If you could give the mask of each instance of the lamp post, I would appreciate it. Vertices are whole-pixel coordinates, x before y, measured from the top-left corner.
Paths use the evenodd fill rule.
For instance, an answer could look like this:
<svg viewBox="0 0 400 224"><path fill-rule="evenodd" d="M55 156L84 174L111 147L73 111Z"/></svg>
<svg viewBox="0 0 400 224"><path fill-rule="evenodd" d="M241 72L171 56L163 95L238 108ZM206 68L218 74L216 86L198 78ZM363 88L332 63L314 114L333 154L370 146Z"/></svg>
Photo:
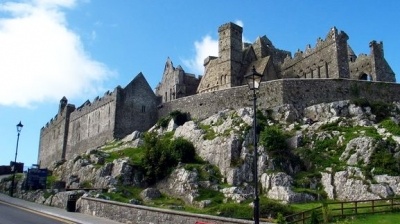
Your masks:
<svg viewBox="0 0 400 224"><path fill-rule="evenodd" d="M252 71L248 74L244 76L251 91L252 89L253 93L253 127L254 137L253 141L254 147L254 159L253 163L254 167L254 217L254 222L255 224L259 224L259 205L258 184L258 164L257 141L256 124L257 126L256 115L256 109L257 111L256 104L257 97L256 94L256 90L258 90L261 82L261 79L263 75L259 73L258 74L253 65Z"/></svg>
<svg viewBox="0 0 400 224"><path fill-rule="evenodd" d="M13 173L11 186L10 191L10 196L13 197L14 188L16 172L16 163L18 150L18 146L20 133L22 129L23 125L22 125L21 121L16 125L17 129L17 140L15 156L13 167Z"/></svg>

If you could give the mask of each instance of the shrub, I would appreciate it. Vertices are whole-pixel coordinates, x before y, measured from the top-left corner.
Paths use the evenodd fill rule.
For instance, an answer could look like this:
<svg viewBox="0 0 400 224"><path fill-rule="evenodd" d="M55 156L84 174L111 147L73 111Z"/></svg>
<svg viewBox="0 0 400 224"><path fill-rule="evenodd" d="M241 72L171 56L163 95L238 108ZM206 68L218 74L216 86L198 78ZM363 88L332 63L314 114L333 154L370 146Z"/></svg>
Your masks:
<svg viewBox="0 0 400 224"><path fill-rule="evenodd" d="M175 161L180 162L188 163L193 161L195 157L195 149L192 143L185 139L181 137L180 137L172 141L171 142L170 147L171 155Z"/></svg>
<svg viewBox="0 0 400 224"><path fill-rule="evenodd" d="M277 217L280 212L283 216L286 216L292 214L293 214L293 209L289 205L285 205L280 203L276 201L271 200L266 198L261 197L260 200L260 216L263 217Z"/></svg>
<svg viewBox="0 0 400 224"><path fill-rule="evenodd" d="M179 162L191 162L195 160L195 151L194 147L192 143L182 138L178 138L172 141L171 135L167 134L159 138L156 133L146 133L144 139L144 143L143 147L145 151L142 165L145 171L145 177L147 181L151 184L167 176L178 163Z"/></svg>
<svg viewBox="0 0 400 224"><path fill-rule="evenodd" d="M164 117L162 118L161 118L158 120L157 125L159 127L166 128L168 126L170 119L170 117Z"/></svg>
<svg viewBox="0 0 400 224"><path fill-rule="evenodd" d="M268 152L274 153L278 153L281 151L286 149L287 147L285 134L278 128L273 126L268 126L270 127L265 128L261 134L260 139L263 145Z"/></svg>
<svg viewBox="0 0 400 224"><path fill-rule="evenodd" d="M174 110L176 111L172 111L169 115L173 120L174 118L175 123L179 126L183 125L183 124L189 120L189 117L187 113L184 113L180 111Z"/></svg>

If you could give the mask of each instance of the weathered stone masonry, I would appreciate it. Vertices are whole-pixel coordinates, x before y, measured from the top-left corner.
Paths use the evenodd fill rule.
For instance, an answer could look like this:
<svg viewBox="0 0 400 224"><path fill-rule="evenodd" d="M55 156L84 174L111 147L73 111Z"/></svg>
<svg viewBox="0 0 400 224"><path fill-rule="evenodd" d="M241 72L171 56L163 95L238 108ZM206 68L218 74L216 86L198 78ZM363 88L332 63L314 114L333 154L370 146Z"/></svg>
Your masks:
<svg viewBox="0 0 400 224"><path fill-rule="evenodd" d="M299 50L292 59L291 52L276 48L266 36L259 37L254 43L243 43L242 38L243 28L233 23L229 23L219 26L219 56L208 56L204 61L205 73L197 78L193 75L185 72L180 65L175 68L168 57L164 70L162 80L156 88L156 95L141 73L124 88L118 87L91 102L87 101L77 109L64 98L60 102L60 107L56 116L41 129L38 164L42 167L48 167L56 161L71 158L73 154L98 147L114 139L120 139L136 130L145 132L161 118L174 110L188 112L194 118L204 118L224 109L234 109L251 106L248 88L244 84L244 76L254 67L260 73L264 75L258 98L259 109L264 109L285 104L293 104L300 112L307 106L319 103L358 98L363 98L373 101L377 100L391 102L400 100L399 85L395 83L395 75L385 59L382 42L370 41L370 53L356 56L347 42L349 38L347 34L332 27L324 39L318 38L315 47L307 46L304 52Z"/></svg>
<svg viewBox="0 0 400 224"><path fill-rule="evenodd" d="M158 99L145 79L143 74L139 73L125 88L118 87L112 92L106 92L103 97L97 97L93 102L87 101L76 109L74 105L68 104L65 96L60 102L60 109L56 117L49 122L41 130L40 136L38 164L42 167L49 167L53 162L71 158L74 154L83 152L91 148L95 148L105 144L108 141L121 138L131 133L136 130L141 131L145 131L153 125L157 119L157 109Z"/></svg>
<svg viewBox="0 0 400 224"><path fill-rule="evenodd" d="M345 79L281 79L262 83L259 90L257 102L259 109L265 109L285 104L291 104L301 112L305 107L320 103L354 99L366 99L372 101L382 101L387 102L400 101L400 85L395 83L374 82ZM235 109L252 106L252 101L250 101L249 91L247 86L241 86L228 89L195 95L175 100L171 102L165 103L158 109L159 117L165 116L170 112L174 110L179 110L190 113L191 117L200 119L205 118L218 112L224 109Z"/></svg>
<svg viewBox="0 0 400 224"><path fill-rule="evenodd" d="M122 203L99 199L83 197L78 201L78 206L81 213L102 217L124 223L146 224L150 223L157 224L183 224L200 222L218 224L248 224L255 223L252 221L221 217L198 214L155 208L144 206Z"/></svg>

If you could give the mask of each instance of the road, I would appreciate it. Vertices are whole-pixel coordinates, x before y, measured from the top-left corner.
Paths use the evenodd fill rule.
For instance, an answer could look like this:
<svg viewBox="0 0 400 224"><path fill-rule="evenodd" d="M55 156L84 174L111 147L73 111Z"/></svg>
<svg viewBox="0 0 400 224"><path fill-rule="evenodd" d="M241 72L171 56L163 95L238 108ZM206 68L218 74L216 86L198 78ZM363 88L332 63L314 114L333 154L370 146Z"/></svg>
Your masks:
<svg viewBox="0 0 400 224"><path fill-rule="evenodd" d="M0 224L20 224L18 223L25 224L66 224L66 223L70 224L74 223L74 222L48 215L35 211L16 206L2 201L0 201Z"/></svg>

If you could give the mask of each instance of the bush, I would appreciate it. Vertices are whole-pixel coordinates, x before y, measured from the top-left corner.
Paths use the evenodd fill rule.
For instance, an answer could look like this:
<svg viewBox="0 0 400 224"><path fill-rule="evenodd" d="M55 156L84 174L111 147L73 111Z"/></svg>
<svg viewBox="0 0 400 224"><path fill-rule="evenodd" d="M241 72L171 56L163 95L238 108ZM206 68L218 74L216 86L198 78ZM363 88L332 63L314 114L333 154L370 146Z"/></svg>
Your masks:
<svg viewBox="0 0 400 224"><path fill-rule="evenodd" d="M171 142L170 147L170 151L172 156L175 161L180 162L186 163L191 162L194 160L195 156L195 149L192 143L181 137L180 137L172 141Z"/></svg>
<svg viewBox="0 0 400 224"><path fill-rule="evenodd" d="M270 126L265 128L261 134L260 139L263 145L268 152L275 153L280 153L281 150L285 150L287 147L285 134L278 128L273 126Z"/></svg>
<svg viewBox="0 0 400 224"><path fill-rule="evenodd" d="M189 120L189 117L187 113L184 113L180 111L175 110L177 111L172 111L169 115L173 120L174 118L175 123L179 126L183 125L183 124Z"/></svg>
<svg viewBox="0 0 400 224"><path fill-rule="evenodd" d="M290 206L282 204L276 201L271 200L261 197L260 206L260 216L263 217L277 217L279 214L280 213L284 216L286 216L292 214L293 214L293 210Z"/></svg>
<svg viewBox="0 0 400 224"><path fill-rule="evenodd" d="M191 162L195 160L195 149L192 143L182 138L178 138L174 140L171 139L172 136L167 134L159 138L156 133L146 133L144 137L144 143L143 147L145 151L142 165L145 171L145 177L147 181L151 184L163 178L169 174L176 165L180 162Z"/></svg>
<svg viewBox="0 0 400 224"><path fill-rule="evenodd" d="M157 126L160 127L164 128L168 127L169 121L170 121L170 117L162 117L164 118L160 118L157 123Z"/></svg>

